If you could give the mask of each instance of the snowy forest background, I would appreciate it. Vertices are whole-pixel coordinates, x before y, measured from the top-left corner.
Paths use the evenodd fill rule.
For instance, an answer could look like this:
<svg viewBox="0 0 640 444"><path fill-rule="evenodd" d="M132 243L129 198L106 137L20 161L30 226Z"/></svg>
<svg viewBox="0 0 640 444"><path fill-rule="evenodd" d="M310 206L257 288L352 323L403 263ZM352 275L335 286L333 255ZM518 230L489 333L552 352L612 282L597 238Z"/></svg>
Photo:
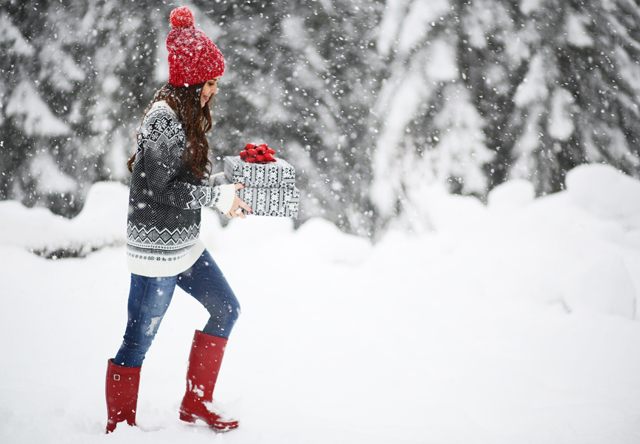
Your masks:
<svg viewBox="0 0 640 444"><path fill-rule="evenodd" d="M247 142L266 142L298 169L297 185L303 192L301 219L249 218L222 225L215 211L203 211L201 237L242 302L242 316L233 331L216 391L216 402L243 425L235 432L217 436L206 427L182 423L178 417L193 330L207 323L207 311L178 289L143 367L136 427L122 427L105 437L104 375L108 358L117 350L126 321L129 278L124 252L129 172L125 168L145 106L168 77L165 43L173 3L115 0L0 1L0 263L2 287L0 301L0 443L113 443L340 444L551 444L637 444L640 440L640 160L638 151L640 87L640 6L637 0L290 0L189 2L199 26L218 44L228 61L214 112L216 123L209 139L217 157L236 154ZM268 256L252 261L252 252L269 252Z"/></svg>
<svg viewBox="0 0 640 444"><path fill-rule="evenodd" d="M391 223L417 230L428 228L429 219L420 197L424 187L439 183L452 192L485 198L490 189L511 178L529 179L540 196L563 189L566 172L583 163L607 163L634 177L640 178L640 109L640 8L634 0L304 0L238 1L215 0L187 2L194 11L197 23L223 51L227 64L214 112L216 123L209 139L216 157L235 154L248 142L266 142L298 169L298 186L303 192L302 219L321 215L348 232L371 236ZM183 3L116 0L0 1L0 199L16 199L29 206L44 206L70 218L79 212L92 182L107 180L127 182L126 160L134 150L134 137L143 112L154 93L168 78L165 43L171 10Z"/></svg>

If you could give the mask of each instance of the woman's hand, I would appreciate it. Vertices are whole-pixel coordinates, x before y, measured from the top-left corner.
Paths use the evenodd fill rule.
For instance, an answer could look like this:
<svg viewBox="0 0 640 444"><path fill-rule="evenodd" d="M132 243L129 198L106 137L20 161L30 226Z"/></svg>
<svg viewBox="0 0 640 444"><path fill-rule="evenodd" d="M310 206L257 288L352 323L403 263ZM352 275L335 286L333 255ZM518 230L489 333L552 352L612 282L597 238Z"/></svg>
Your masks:
<svg viewBox="0 0 640 444"><path fill-rule="evenodd" d="M233 203L230 211L225 215L229 218L237 218L239 217L243 219L247 216L242 212L242 208L243 209L251 213L253 213L252 209L243 201L236 195L235 195ZM239 189L244 188L244 185L237 183L236 182L235 187L236 192Z"/></svg>

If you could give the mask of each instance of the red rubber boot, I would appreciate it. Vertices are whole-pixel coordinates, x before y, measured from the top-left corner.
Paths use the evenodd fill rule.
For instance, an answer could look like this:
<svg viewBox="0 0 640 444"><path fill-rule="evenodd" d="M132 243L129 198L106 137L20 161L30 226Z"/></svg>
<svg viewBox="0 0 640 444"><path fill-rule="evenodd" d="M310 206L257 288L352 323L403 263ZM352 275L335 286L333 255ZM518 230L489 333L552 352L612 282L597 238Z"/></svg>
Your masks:
<svg viewBox="0 0 640 444"><path fill-rule="evenodd" d="M108 420L106 433L110 433L115 430L117 423L125 421L131 426L136 426L135 422L140 374L141 367L126 367L115 365L110 358L108 365L106 383L106 396L108 415Z"/></svg>
<svg viewBox="0 0 640 444"><path fill-rule="evenodd" d="M227 342L227 339L209 335L197 330L194 337L190 354L187 376L187 389L180 408L180 420L192 423L197 419L201 419L214 429L221 432L229 431L238 427L238 421L223 418L222 413L215 410L212 403L213 393Z"/></svg>

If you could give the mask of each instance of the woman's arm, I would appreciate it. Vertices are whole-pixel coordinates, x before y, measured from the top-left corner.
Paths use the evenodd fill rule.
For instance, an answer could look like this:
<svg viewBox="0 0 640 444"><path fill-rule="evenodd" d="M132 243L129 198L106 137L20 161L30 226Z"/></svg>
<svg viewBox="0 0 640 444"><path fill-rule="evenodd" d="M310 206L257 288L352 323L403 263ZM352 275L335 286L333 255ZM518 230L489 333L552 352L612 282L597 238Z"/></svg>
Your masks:
<svg viewBox="0 0 640 444"><path fill-rule="evenodd" d="M184 147L184 134L179 124L167 113L160 111L147 116L143 125L140 135L144 160L144 169L143 174L148 186L147 192L151 198L163 204L193 210L207 206L215 206L224 214L229 212L234 201L235 190L233 185L209 186L192 184L180 179L183 173L181 168L182 154Z"/></svg>

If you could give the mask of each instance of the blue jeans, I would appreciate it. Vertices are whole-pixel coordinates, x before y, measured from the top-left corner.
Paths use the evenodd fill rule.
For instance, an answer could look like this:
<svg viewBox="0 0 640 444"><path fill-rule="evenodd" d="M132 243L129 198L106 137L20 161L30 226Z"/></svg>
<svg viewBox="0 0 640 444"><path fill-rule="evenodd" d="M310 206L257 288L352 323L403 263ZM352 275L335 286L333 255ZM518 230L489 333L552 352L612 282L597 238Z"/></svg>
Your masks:
<svg viewBox="0 0 640 444"><path fill-rule="evenodd" d="M240 312L240 305L224 276L207 250L205 250L193 266L179 275L167 277L148 277L132 274L128 306L128 320L123 342L113 362L118 365L128 367L140 367L171 301L176 285L199 301L209 311L210 317L202 331L209 335L228 338Z"/></svg>

